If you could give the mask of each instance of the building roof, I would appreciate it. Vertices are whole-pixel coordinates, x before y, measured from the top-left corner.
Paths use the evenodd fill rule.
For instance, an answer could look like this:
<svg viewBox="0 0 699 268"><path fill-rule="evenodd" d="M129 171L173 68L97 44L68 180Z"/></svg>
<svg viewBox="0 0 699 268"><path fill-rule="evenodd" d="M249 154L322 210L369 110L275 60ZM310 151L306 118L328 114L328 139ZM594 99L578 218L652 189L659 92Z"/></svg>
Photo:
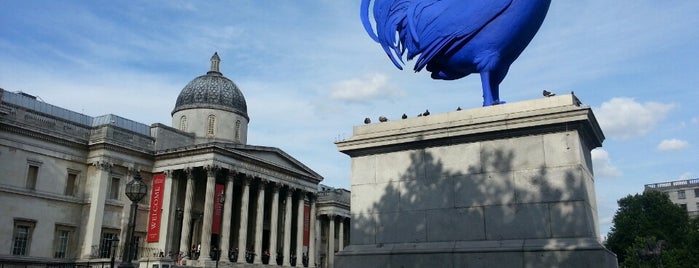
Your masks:
<svg viewBox="0 0 699 268"><path fill-rule="evenodd" d="M234 82L222 75L219 69L220 58L216 52L211 59L211 70L204 75L195 78L184 87L178 96L175 107L172 112L172 114L185 109L197 109L202 108L215 109L232 112L236 113L248 119L246 101L241 91Z"/></svg>

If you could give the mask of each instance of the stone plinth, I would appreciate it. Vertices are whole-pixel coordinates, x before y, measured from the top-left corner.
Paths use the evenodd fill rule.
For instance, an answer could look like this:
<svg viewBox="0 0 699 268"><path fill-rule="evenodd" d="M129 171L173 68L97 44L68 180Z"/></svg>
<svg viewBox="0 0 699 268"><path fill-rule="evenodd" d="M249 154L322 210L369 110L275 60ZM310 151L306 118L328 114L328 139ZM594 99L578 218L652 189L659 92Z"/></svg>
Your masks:
<svg viewBox="0 0 699 268"><path fill-rule="evenodd" d="M581 106L579 101L573 94L535 100L359 126L355 126L352 138L337 143L339 150L352 157L351 196L352 223L349 246L337 254L335 267L617 267L615 256L600 244L590 149L601 146L604 136L590 108Z"/></svg>

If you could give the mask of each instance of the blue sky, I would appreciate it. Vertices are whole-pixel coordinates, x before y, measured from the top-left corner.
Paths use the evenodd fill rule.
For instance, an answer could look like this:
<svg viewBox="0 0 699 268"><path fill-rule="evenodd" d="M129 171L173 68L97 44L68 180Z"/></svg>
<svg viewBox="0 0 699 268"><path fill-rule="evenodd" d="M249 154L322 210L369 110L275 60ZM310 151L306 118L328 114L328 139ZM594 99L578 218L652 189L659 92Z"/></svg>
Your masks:
<svg viewBox="0 0 699 268"><path fill-rule="evenodd" d="M479 107L481 102L480 79L475 75L456 81L433 81L428 74L396 70L379 46L365 34L359 19L359 1L314 0L308 1L3 1L0 11L0 87L10 91L23 91L40 97L43 101L92 116L111 113L147 124L158 122L169 124L177 95L188 82L208 70L210 56L217 51L222 58L221 71L240 87L247 100L250 118L248 144L279 147L326 177L324 184L349 188L349 157L338 152L333 142L351 136L352 126L362 124L364 117L397 119L404 113L413 116L428 109L433 113ZM607 232L619 198L643 191L643 184L699 177L699 89L699 1L554 1L539 33L512 68L501 86L501 98L509 102L540 98L542 89L560 93L574 91L584 104L592 107L607 137L602 149L593 150L600 223L603 234Z"/></svg>

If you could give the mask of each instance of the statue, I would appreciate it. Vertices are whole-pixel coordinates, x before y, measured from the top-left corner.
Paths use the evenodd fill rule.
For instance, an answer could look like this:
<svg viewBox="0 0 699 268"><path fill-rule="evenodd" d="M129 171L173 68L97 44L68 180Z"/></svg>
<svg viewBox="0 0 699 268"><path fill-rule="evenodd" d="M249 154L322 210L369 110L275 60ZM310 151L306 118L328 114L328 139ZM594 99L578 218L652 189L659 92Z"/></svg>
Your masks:
<svg viewBox="0 0 699 268"><path fill-rule="evenodd" d="M373 0L373 14L376 25L376 32L372 27L369 15L369 10L372 0L362 0L361 17L365 29L372 38L381 45L396 67L402 70L403 56L407 51L407 60L411 60L418 55L413 71L418 72L424 68L431 73L432 79L453 80L462 78L472 73L480 73L483 93L484 106L495 105L505 103L499 99L499 85L506 75L510 66L532 39L540 27L547 13L551 0L387 0Z"/></svg>

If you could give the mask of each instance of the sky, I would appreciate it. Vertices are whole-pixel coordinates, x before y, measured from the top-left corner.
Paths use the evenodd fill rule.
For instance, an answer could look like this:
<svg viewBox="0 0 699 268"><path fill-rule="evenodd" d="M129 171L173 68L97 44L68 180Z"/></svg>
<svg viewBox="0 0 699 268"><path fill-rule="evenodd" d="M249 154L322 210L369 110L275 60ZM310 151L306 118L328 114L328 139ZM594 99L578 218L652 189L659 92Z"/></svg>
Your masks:
<svg viewBox="0 0 699 268"><path fill-rule="evenodd" d="M399 119L403 113L414 116L428 109L432 114L479 107L482 103L480 79L477 74L455 81L433 81L427 72L413 73L411 61L404 72L396 69L381 49L365 32L359 18L359 0L235 1L44 1L2 0L0 11L0 88L14 92L20 91L35 95L42 101L91 116L114 114L145 124L160 123L171 125L171 113L179 93L188 82L209 70L209 58L215 51L221 56L221 72L236 83L246 98L250 120L247 144L279 147L323 176L325 185L350 188L350 158L338 151L334 142L349 138L354 125L361 125L365 117ZM601 231L603 237L609 229L620 198L643 191L645 184L699 178L699 26L699 1L625 1L588 0L584 1L554 1L538 34L511 68L501 87L501 99L514 102L540 98L543 88L562 95L574 91L584 104L591 107L606 136L603 146L592 151Z"/></svg>

